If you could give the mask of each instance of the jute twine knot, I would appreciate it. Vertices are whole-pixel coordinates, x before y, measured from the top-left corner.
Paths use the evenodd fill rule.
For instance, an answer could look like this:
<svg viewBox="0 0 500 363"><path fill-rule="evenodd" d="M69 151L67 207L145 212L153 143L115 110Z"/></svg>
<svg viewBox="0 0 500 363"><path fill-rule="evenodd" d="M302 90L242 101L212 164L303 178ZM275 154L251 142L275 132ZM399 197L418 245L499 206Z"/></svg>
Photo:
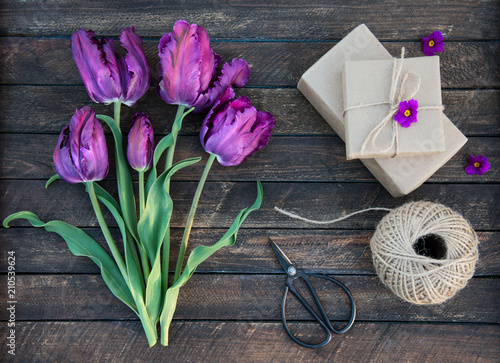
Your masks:
<svg viewBox="0 0 500 363"><path fill-rule="evenodd" d="M386 211L390 212L380 221L370 242L374 267L382 282L398 296L411 303L421 305L442 303L453 296L466 285L469 279L473 276L478 255L478 238L472 227L460 214L441 204L420 201L407 203L395 209L379 208L370 208L354 212L339 218L327 221L319 221L308 219L276 207L277 211L293 218L316 224L328 224L347 219L354 215L370 211ZM442 256L427 256L424 250L435 249L437 244ZM431 241L434 246L428 246Z"/></svg>
<svg viewBox="0 0 500 363"><path fill-rule="evenodd" d="M473 276L478 255L478 240L476 234L468 222L459 214L444 205L428 202L411 202L395 209L380 221L370 242L374 266L382 282L401 298L409 302L420 305L442 303L453 296L466 285L469 279ZM444 257L439 259L421 255L415 251L414 246L420 238L424 239L429 236L435 236L443 242L445 250Z"/></svg>
<svg viewBox="0 0 500 363"><path fill-rule="evenodd" d="M421 77L413 72L408 72L402 75L405 52L405 48L403 46L401 50L401 55L399 59L393 57L393 64L391 76L391 82L388 99L380 102L356 105L345 109L343 115L345 115L349 110L382 105L388 105L389 109L387 114L377 126L368 134L361 147L360 151L362 155L370 144L376 150L386 152L390 150L394 147L395 149L393 157L397 157L399 152L399 136L398 132L399 128L394 116L398 112L400 102L406 100L410 100L416 95L419 90L421 82ZM375 144L377 138L381 132L392 119L392 125L391 130L392 134L390 144L384 149L378 148ZM421 104L418 108L419 111L425 110L444 109L443 105L434 105L422 106Z"/></svg>

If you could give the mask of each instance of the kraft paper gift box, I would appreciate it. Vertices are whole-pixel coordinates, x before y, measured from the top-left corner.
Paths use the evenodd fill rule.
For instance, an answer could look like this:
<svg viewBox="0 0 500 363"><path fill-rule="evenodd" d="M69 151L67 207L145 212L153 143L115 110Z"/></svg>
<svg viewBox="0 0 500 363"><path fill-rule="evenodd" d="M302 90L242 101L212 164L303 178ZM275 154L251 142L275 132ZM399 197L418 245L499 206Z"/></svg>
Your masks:
<svg viewBox="0 0 500 363"><path fill-rule="evenodd" d="M368 158L381 158L401 156L415 156L423 154L431 154L445 151L445 143L442 120L442 108L439 57L404 58L394 58L390 60L350 61L345 62L342 71L345 136L347 159ZM417 122L411 123L410 127L403 127L393 117L399 110L399 103L411 99L418 100Z"/></svg>
<svg viewBox="0 0 500 363"><path fill-rule="evenodd" d="M298 88L313 106L340 137L345 141L345 129L343 119L343 100L342 69L345 62L353 60L391 60L392 56L382 45L363 23L355 29L329 51L304 73L298 84ZM388 191L393 197L400 197L408 194L417 188L458 152L465 143L467 139L443 113L442 119L445 142L445 151L436 154L391 158L359 159Z"/></svg>

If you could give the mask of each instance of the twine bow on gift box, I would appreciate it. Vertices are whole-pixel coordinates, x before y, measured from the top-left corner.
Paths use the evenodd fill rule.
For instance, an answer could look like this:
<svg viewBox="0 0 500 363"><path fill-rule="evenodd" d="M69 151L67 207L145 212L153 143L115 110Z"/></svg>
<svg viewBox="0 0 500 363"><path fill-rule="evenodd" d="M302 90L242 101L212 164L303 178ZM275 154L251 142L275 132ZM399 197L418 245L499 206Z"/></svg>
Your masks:
<svg viewBox="0 0 500 363"><path fill-rule="evenodd" d="M386 152L395 147L394 157L398 156L399 149L398 134L398 124L394 118L399 109L400 102L411 99L416 95L420 87L421 80L420 76L412 72L408 72L401 76L404 60L405 48L402 46L400 59L393 58L393 62L391 84L388 100L374 103L355 105L344 110L344 116L350 110L387 104L390 108L387 114L382 120L369 134L361 146L360 153L363 154L369 144L378 151ZM382 150L375 145L376 140L382 130L392 119L392 134L390 144L388 147ZM443 105L419 106L417 110L443 110ZM400 83L398 93L398 83Z"/></svg>

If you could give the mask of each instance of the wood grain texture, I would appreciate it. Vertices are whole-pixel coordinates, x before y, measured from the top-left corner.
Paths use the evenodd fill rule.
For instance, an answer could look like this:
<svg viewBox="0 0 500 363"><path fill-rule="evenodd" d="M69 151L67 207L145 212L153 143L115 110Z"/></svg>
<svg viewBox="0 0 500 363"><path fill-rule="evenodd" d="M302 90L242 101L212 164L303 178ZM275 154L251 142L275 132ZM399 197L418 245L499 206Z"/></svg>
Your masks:
<svg viewBox="0 0 500 363"><path fill-rule="evenodd" d="M355 181L377 181L359 160L347 161L345 157L345 143L337 136L313 136L305 137L283 136L272 138L265 149L254 154L237 167L230 169L218 166L212 168L208 179L214 181L245 181L259 179L263 181L320 181L324 182ZM21 134L0 134L0 179L49 179L55 172L52 156L59 135ZM495 168L481 176L468 176L463 169L468 165L469 154L485 154L492 165L500 165L500 138L486 138L472 137L464 147L447 163L430 178L429 182L446 182L450 183L463 182L471 183L500 182L500 174ZM176 149L176 161L199 156L206 157L198 136L185 136L178 139ZM174 175L173 180L181 180L198 181L206 163L200 162L189 168L182 169ZM115 169L111 167L108 180L116 179ZM114 141L108 137L108 148L112 147ZM114 165L114 159L110 158L110 165ZM136 180L138 173L133 173Z"/></svg>
<svg viewBox="0 0 500 363"><path fill-rule="evenodd" d="M275 255L270 247L267 237L271 236L297 264L311 272L321 271L334 274L363 275L375 275L369 243L374 231L315 229L241 229L236 244L229 248L223 248L204 262L197 268L197 272L222 273L282 273L281 267L277 264ZM55 234L32 228L0 229L0 244L5 257L0 259L0 272L7 273L7 251L14 251L19 261L15 270L20 273L64 274L85 273L98 274L100 269L89 259L72 255L63 239ZM500 276L500 251L498 247L500 232L478 232L480 258L477 262L475 276L487 277ZM188 255L198 245L209 245L215 242L225 233L224 229L201 228L192 230L187 252ZM172 240L170 266L174 266L183 230L178 228L172 230ZM84 230L106 249L106 244L99 229L89 228ZM121 251L119 233L117 229L111 229Z"/></svg>
<svg viewBox="0 0 500 363"><path fill-rule="evenodd" d="M215 51L226 61L244 57L253 71L248 85L236 93L248 96L257 108L275 114L277 122L270 145L233 169L214 164L200 202L188 250L218 241L240 210L254 203L257 179L264 181L264 201L261 209L251 214L242 226L236 245L222 249L201 265L182 290L171 330L170 346L149 349L138 318L107 289L96 265L87 258L73 256L62 238L17 220L10 229L0 228L0 286L6 286L8 250L16 252L16 355L13 360L7 351L7 291L0 288L1 362L353 362L497 362L500 356L500 248L500 173L500 69L497 64L500 54L499 2L479 0L436 1L331 0L249 1L184 0L154 1L125 0L67 1L3 1L0 7L0 220L18 210L32 210L44 220L60 219L83 228L107 249L83 186L57 182L45 190L45 180L54 173L51 155L60 130L68 123L76 107L91 104L98 113L112 114L111 108L90 101L71 56L69 36L79 28L94 29L98 35L116 38L122 28L133 25L142 38L154 81L158 73L157 45L162 34L171 30L175 20L182 18L206 27ZM409 58L423 56L421 38L438 29L445 35L445 47L440 56L443 101L446 114L470 140L453 158L410 196L393 199L359 161L345 161L345 145L296 88L300 76L351 30L364 22L392 55L398 56L403 45ZM414 306L399 299L381 283L373 268L369 241L384 212L371 212L331 225L311 225L276 213L275 205L312 219L327 220L368 207L394 207L420 199L448 205L469 220L478 234L480 255L474 277L453 299L436 306ZM320 350L302 348L284 334L279 309L285 278L266 237L272 236L297 265L313 272L329 272L352 290L358 309L358 318L352 329ZM198 135L203 116L191 115L185 120L175 159L205 155L199 164L179 172L172 185L174 201L171 266L174 262L193 194L207 157L200 146ZM158 139L170 131L176 108L158 99L153 85L135 106L122 108L122 127L125 132L134 112L150 113ZM345 297L332 286L315 281L331 316L338 322L348 319ZM287 314L297 334L309 340L321 333L293 299L288 299ZM483 176L467 176L464 171L468 155L486 154L493 168ZM114 171L101 184L115 196ZM118 243L121 236L109 213L104 214Z"/></svg>
<svg viewBox="0 0 500 363"><path fill-rule="evenodd" d="M357 321L439 322L484 323L500 323L500 314L497 308L497 303L500 298L500 279L476 278L471 279L466 287L445 303L437 305L421 306L410 304L400 299L381 283L377 276L334 276L349 288L357 304ZM286 275L247 275L195 274L180 291L175 319L205 320L240 320L280 321L280 305L286 281ZM16 319L29 321L46 320L120 320L137 318L134 313L108 290L100 275L18 275L16 279L16 294L19 298L16 307ZM350 313L350 306L346 295L334 284L321 279L310 278L331 320L336 321L347 321ZM295 298L289 294L286 306L286 315L288 320L313 320L309 314ZM5 308L0 313L0 319L8 320L9 312ZM8 301L7 293L2 290L0 294L1 301ZM6 276L2 276L2 283L6 285ZM303 288L300 283L295 283L298 289Z"/></svg>
<svg viewBox="0 0 500 363"><path fill-rule="evenodd" d="M0 74L0 84L73 85L82 83L71 55L69 39L55 38L3 37L0 40L0 65L3 70ZM253 71L247 86L286 87L295 87L302 74L330 49L336 44L329 42L213 42L213 49L221 55L224 62L236 58L244 58L248 63ZM500 42L447 42L446 51L440 55L442 88L500 88L500 69L496 66L500 48ZM392 42L383 44L394 56L399 56L403 45L406 49L406 57L418 57L423 56L421 40L417 42ZM144 48L150 64L153 78L158 75L158 41L144 41Z"/></svg>
<svg viewBox="0 0 500 363"><path fill-rule="evenodd" d="M0 121L0 131L12 133L59 133L69 121L76 108L88 104L98 113L111 114L111 107L91 102L83 86L24 86L2 85L0 89L0 108L4 113ZM275 116L277 122L272 135L335 135L333 130L314 109L296 88L246 88L236 90L237 94L249 97L256 108L270 112ZM468 137L479 136L500 136L500 128L494 126L500 124L500 90L449 90L445 89L442 93L446 114L459 129ZM125 133L133 113L146 111L150 118L156 135L169 134L175 116L176 106L166 105L151 88L135 106L122 108L122 123ZM198 135L204 115L190 115L184 121L181 135Z"/></svg>
<svg viewBox="0 0 500 363"><path fill-rule="evenodd" d="M440 30L449 39L499 39L500 35L498 28L490 26L497 21L498 7L495 2L469 1L462 0L444 4L427 1L417 2L409 0L400 1L396 4L383 1L358 0L343 4L325 0L304 2L298 0L273 2L259 1L191 1L187 3L181 0L158 3L144 3L140 1L82 1L77 6L70 2L18 2L11 0L3 2L0 33L9 35L28 34L40 36L55 35L70 35L75 29L90 28L104 35L118 35L122 27L135 25L139 34L149 37L158 37L164 32L169 32L175 22L180 18L203 25L214 38L235 39L340 39L351 29L361 23L366 23L368 27L376 29L376 35L383 39L418 39L434 30Z"/></svg>
<svg viewBox="0 0 500 363"><path fill-rule="evenodd" d="M300 214L305 218L327 220L359 210L375 206L379 207L394 208L408 201L426 200L441 203L455 210L465 216L476 230L496 231L500 229L500 184L425 184L408 196L395 199L378 183L322 183L264 182L263 186L264 190L264 199L261 209L252 213L244 222L243 228L313 228L318 226L290 218L275 211L275 206ZM77 187L61 181L47 189L44 188L45 181L14 180L1 180L0 188L4 192L0 197L0 220L12 213L21 210L32 210L44 221L59 219L76 226L85 227L97 226L97 221L91 209L85 206L91 206L83 186ZM199 205L193 227L204 228L228 228L240 210L253 204L256 194L256 186L254 182L207 182ZM171 222L171 227L183 227L197 183L191 182L173 182L171 190L174 202L173 216ZM383 215L382 211L357 215L328 227L334 229L374 229ZM114 184L103 183L104 187L113 193ZM13 226L28 225L25 221L12 221ZM110 214L105 213L106 218L111 222Z"/></svg>
<svg viewBox="0 0 500 363"><path fill-rule="evenodd" d="M497 325L469 324L465 325L388 323L357 323L348 333L333 337L331 343L320 349L303 348L293 342L285 333L281 323L249 322L204 322L174 321L171 328L171 339L169 347L156 346L149 349L139 322L22 322L18 323L16 359L23 361L44 362L48 361L73 362L121 361L138 362L146 361L159 362L168 358L168 362L182 362L188 359L192 362L217 362L222 361L241 362L274 361L284 362L293 361L322 362L329 361L389 362L398 361L425 361L456 362L458 357L465 362L478 361L495 362L500 354L500 331ZM301 323L297 332L301 339L312 341L320 334L309 323ZM1 349L0 354L2 361L12 361L5 349ZM3 329L0 337L4 342L7 335Z"/></svg>

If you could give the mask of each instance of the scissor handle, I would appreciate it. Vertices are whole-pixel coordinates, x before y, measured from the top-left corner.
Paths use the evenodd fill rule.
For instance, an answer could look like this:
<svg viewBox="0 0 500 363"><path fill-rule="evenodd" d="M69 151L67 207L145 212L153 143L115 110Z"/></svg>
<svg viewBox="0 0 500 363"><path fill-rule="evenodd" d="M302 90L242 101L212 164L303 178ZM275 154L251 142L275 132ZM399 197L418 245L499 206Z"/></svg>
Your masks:
<svg viewBox="0 0 500 363"><path fill-rule="evenodd" d="M328 344L331 338L331 334L330 331L339 334L346 332L353 324L355 319L356 311L354 300L350 292L347 287L338 281L323 274L311 274L310 276L326 279L333 282L339 286L345 291L349 298L351 306L351 316L349 321L345 327L339 330L333 328L329 319L306 273L299 270L294 278L287 277L287 282L281 305L281 309L282 321L286 332L293 340L304 347L313 348L318 348ZM285 307L288 290L290 290L323 329L327 335L326 339L320 343L316 344L311 344L301 341L292 334L287 325L285 315ZM293 281L299 277L302 277L306 284L323 318L322 320L297 291L293 285Z"/></svg>
<svg viewBox="0 0 500 363"><path fill-rule="evenodd" d="M354 300L351 293L347 287L339 281L324 274L308 274L311 276L326 279L336 284L344 290L348 297L350 301L351 309L351 315L349 321L343 329L337 330L332 326L330 320L325 316L326 323L331 331L337 334L342 334L349 330L352 326L354 322L356 315L356 308ZM322 307L320 305L320 310L324 311ZM315 296L315 291L314 294Z"/></svg>
<svg viewBox="0 0 500 363"><path fill-rule="evenodd" d="M323 329L326 333L326 337L324 341L316 344L310 344L302 341L295 337L290 330L286 321L285 310L286 298L289 288L288 284L286 284L281 306L281 310L282 322L285 330L291 339L300 345L309 348L319 348L324 346L330 342L331 338L331 333L329 329L325 324L310 307L307 303L296 291L292 285L292 290L291 290L308 311L315 319Z"/></svg>

